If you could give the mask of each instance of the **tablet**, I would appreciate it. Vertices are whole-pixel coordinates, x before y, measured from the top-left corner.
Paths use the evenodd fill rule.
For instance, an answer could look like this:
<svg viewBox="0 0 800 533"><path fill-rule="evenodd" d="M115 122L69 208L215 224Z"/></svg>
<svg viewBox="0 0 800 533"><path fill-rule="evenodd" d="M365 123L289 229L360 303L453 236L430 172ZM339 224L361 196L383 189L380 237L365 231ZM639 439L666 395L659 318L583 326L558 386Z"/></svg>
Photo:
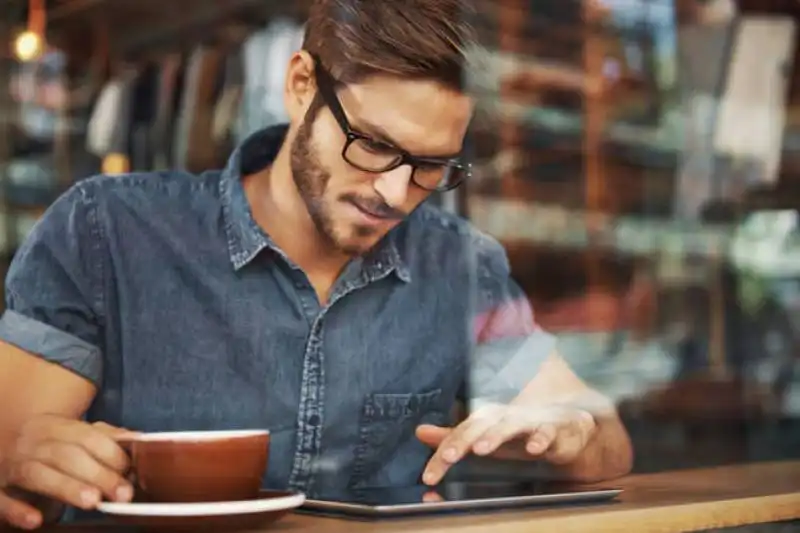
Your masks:
<svg viewBox="0 0 800 533"><path fill-rule="evenodd" d="M373 518L456 512L474 512L536 506L601 503L613 501L623 490L617 488L583 488L561 484L538 482L527 483L489 482L452 482L435 487L419 486L396 488L379 487L309 495L300 511L364 518Z"/></svg>

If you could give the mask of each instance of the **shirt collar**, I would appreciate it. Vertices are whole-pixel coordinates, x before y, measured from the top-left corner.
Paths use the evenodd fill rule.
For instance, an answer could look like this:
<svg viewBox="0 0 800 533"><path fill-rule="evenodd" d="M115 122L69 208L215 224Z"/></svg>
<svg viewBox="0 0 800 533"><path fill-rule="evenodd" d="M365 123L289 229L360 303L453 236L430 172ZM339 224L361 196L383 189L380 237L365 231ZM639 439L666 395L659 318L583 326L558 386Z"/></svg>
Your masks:
<svg viewBox="0 0 800 533"><path fill-rule="evenodd" d="M285 255L255 221L241 182L242 176L254 173L270 165L278 154L288 129L287 125L277 125L258 131L249 136L234 150L222 172L219 185L223 220L231 262L235 270L239 270L251 262L266 248L271 249L288 260ZM405 255L404 227L407 222L403 222L389 234L379 246L364 258L364 273L371 278L383 277L392 271L403 281L410 282L411 278Z"/></svg>

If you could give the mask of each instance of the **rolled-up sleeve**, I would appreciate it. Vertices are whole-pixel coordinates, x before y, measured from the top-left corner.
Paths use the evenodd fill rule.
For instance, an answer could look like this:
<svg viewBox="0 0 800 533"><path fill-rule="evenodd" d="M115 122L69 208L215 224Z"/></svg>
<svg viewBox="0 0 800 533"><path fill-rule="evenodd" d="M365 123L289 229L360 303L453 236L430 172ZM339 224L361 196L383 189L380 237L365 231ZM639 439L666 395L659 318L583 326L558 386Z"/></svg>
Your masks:
<svg viewBox="0 0 800 533"><path fill-rule="evenodd" d="M23 350L70 370L99 386L102 375L102 312L104 304L101 255L102 239L97 218L95 203L87 191L76 185L53 203L37 223L14 257L5 280L5 309L0 320L0 339Z"/></svg>
<svg viewBox="0 0 800 533"><path fill-rule="evenodd" d="M543 363L556 347L556 339L536 324L528 297L511 277L507 255L501 245L494 240L486 238L479 246L477 261L477 302L473 328L475 341L471 362L469 385L469 399L472 404L484 402L508 402L518 395L538 372Z"/></svg>

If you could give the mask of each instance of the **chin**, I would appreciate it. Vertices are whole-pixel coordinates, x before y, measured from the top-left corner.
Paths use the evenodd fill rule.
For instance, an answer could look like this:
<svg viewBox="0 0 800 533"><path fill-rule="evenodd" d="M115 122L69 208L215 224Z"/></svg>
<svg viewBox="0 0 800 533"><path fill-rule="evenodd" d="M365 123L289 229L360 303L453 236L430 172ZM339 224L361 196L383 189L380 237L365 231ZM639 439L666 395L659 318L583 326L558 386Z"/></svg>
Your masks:
<svg viewBox="0 0 800 533"><path fill-rule="evenodd" d="M338 243L338 248L347 255L354 256L360 256L365 255L368 253L377 245L378 241L350 240L346 240L346 241Z"/></svg>
<svg viewBox="0 0 800 533"><path fill-rule="evenodd" d="M351 232L350 236L346 238L336 239L336 244L338 248L348 255L355 256L364 255L371 251L382 239L384 235L373 234L366 236L359 235L359 231L356 229Z"/></svg>

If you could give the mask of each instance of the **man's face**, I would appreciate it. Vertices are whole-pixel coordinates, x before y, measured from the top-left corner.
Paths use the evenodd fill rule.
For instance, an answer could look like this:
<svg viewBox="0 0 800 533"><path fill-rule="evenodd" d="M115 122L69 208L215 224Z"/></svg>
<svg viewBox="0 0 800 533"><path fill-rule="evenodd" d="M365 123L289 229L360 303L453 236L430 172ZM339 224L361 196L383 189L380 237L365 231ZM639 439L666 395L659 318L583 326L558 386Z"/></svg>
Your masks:
<svg viewBox="0 0 800 533"><path fill-rule="evenodd" d="M319 99L296 116L297 127L291 148L291 170L299 192L318 231L336 249L349 255L359 255L368 251L432 193L411 182L412 167L406 165L381 173L367 172L354 167L341 156L346 137L330 110ZM459 153L472 111L472 102L467 96L452 91L435 82L401 80L389 77L376 76L358 84L348 85L336 92L352 129L359 133L403 149L416 156L434 156Z"/></svg>

